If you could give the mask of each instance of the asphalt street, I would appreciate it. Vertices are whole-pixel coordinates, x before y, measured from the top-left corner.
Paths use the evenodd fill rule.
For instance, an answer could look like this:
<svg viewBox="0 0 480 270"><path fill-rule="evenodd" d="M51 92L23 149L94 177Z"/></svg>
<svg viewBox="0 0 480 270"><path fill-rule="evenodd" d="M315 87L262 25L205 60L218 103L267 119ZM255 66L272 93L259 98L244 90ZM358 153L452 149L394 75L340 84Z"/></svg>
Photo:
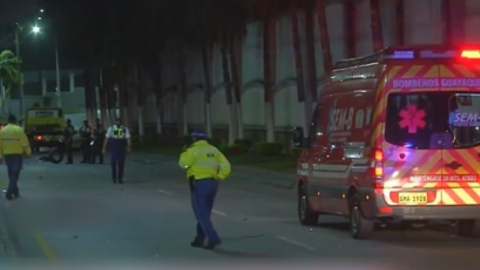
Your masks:
<svg viewBox="0 0 480 270"><path fill-rule="evenodd" d="M224 243L215 251L192 248L189 244L195 233L195 221L191 208L189 191L184 172L178 169L174 159L132 154L128 159L124 185L111 184L109 165L86 165L77 163L73 165L43 163L34 158L29 159L24 166L20 180L21 198L12 201L0 200L0 238L4 247L0 251L0 269L99 269L200 268L258 269L273 266L277 269L308 268L337 269L480 269L480 240L457 237L453 226L438 226L418 231L402 231L394 227L381 228L371 241L354 241L348 233L346 220L338 217L321 216L319 225L314 227L302 227L297 220L295 193L291 176L270 173L247 168L234 168L232 178L221 184L212 219ZM0 166L0 182L6 183L6 167Z"/></svg>

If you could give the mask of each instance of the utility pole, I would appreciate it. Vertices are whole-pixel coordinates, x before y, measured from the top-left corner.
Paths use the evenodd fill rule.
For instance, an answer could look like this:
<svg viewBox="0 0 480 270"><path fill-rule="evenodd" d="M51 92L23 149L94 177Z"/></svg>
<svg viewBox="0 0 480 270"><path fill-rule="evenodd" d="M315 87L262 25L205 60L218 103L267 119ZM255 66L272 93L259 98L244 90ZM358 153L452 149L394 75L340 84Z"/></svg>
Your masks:
<svg viewBox="0 0 480 270"><path fill-rule="evenodd" d="M62 108L61 94L60 81L60 72L59 61L58 44L58 40L56 36L55 38L55 48L56 66L56 82L57 88L56 86L57 104L58 108Z"/></svg>
<svg viewBox="0 0 480 270"><path fill-rule="evenodd" d="M23 111L23 76L20 69L20 65L19 63L18 68L20 78L19 85L19 108L20 112L19 113L20 118L22 118L24 112ZM19 31L19 26L17 23L15 26L15 35L16 53L16 57L20 59L20 45L19 36L18 29ZM8 112L11 113L10 103L11 97L11 93L9 93L10 97L9 98L9 105Z"/></svg>

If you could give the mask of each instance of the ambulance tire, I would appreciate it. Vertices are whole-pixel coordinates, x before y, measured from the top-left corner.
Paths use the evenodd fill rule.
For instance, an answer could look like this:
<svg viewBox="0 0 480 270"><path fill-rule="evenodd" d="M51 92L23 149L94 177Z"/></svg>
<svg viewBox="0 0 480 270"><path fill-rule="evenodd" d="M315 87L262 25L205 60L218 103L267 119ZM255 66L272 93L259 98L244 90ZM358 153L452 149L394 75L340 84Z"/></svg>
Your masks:
<svg viewBox="0 0 480 270"><path fill-rule="evenodd" d="M466 237L480 238L480 219L475 219L473 220L460 220L459 223L459 235Z"/></svg>
<svg viewBox="0 0 480 270"><path fill-rule="evenodd" d="M356 193L351 199L350 206L350 231L353 238L359 240L363 240L370 239L373 235L375 228L375 220L365 218L361 211L359 198Z"/></svg>
<svg viewBox="0 0 480 270"><path fill-rule="evenodd" d="M301 224L305 226L313 226L318 224L318 220L320 213L312 211L311 208L310 204L308 200L308 197L306 189L304 185L300 185L299 187L298 194L298 216Z"/></svg>

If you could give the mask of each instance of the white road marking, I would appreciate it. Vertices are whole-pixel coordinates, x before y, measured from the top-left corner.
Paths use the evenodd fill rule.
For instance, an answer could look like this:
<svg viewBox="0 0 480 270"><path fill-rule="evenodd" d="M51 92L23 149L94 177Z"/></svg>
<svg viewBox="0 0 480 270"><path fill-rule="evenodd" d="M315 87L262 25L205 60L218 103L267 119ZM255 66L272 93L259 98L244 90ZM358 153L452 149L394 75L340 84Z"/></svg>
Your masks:
<svg viewBox="0 0 480 270"><path fill-rule="evenodd" d="M169 196L172 196L172 193L169 192L164 190L158 189L158 192Z"/></svg>
<svg viewBox="0 0 480 270"><path fill-rule="evenodd" d="M287 243L301 247L310 251L316 251L317 249L313 247L309 246L294 240L281 236L276 236L277 239L287 242Z"/></svg>
<svg viewBox="0 0 480 270"><path fill-rule="evenodd" d="M227 214L217 210L213 209L212 212L218 215L225 216L227 216Z"/></svg>

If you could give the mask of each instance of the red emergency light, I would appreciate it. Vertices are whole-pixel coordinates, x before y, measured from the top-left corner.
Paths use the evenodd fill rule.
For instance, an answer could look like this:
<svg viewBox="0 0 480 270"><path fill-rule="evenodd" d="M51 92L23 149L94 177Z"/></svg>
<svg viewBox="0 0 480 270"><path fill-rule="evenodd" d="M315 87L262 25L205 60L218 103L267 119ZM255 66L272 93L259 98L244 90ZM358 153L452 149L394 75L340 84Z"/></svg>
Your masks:
<svg viewBox="0 0 480 270"><path fill-rule="evenodd" d="M461 54L462 59L463 58L474 59L480 59L480 50L463 50Z"/></svg>
<svg viewBox="0 0 480 270"><path fill-rule="evenodd" d="M43 139L43 137L41 136L36 136L36 140L38 141L42 141Z"/></svg>

